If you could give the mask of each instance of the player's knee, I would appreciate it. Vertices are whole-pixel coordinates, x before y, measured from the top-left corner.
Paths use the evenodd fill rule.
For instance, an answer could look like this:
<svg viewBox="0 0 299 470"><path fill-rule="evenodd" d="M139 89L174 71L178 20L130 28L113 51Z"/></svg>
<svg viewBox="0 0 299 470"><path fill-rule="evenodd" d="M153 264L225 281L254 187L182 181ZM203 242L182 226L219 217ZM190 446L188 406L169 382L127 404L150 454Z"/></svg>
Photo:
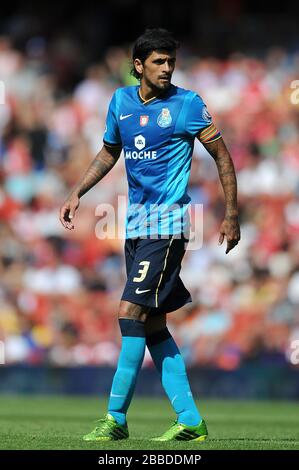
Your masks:
<svg viewBox="0 0 299 470"><path fill-rule="evenodd" d="M147 318L145 324L145 332L146 336L149 336L166 328L166 314L162 315Z"/></svg>

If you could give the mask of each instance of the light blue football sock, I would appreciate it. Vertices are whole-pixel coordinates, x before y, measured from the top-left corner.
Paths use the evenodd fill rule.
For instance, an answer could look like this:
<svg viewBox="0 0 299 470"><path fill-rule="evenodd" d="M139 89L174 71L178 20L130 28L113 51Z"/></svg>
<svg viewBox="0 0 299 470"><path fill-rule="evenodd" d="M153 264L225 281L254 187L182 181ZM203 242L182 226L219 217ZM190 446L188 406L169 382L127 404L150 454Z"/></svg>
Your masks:
<svg viewBox="0 0 299 470"><path fill-rule="evenodd" d="M155 365L160 375L161 381L165 391L177 415L179 423L191 426L198 425L202 419L198 411L192 395L187 375L184 361L175 342L167 328L162 330L147 337L146 342Z"/></svg>
<svg viewBox="0 0 299 470"><path fill-rule="evenodd" d="M139 372L144 358L145 348L145 343L144 322L121 318L119 322L122 335L122 345L116 371L113 380L108 407L108 413L114 417L118 423L124 425L126 422L126 414L130 404L134 392L137 376Z"/></svg>

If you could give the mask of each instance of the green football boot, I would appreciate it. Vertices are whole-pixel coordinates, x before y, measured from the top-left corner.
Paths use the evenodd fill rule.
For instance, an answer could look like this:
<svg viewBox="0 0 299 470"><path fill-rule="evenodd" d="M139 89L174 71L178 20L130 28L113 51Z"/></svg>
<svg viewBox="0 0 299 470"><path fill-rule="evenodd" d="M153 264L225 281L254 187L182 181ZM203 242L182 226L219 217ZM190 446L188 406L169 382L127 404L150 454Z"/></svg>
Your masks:
<svg viewBox="0 0 299 470"><path fill-rule="evenodd" d="M128 427L126 423L126 425L122 425L117 422L112 415L108 414L104 418L97 421L97 425L94 430L87 434L83 436L83 440L88 441L112 441L126 439L129 437Z"/></svg>
<svg viewBox="0 0 299 470"><path fill-rule="evenodd" d="M200 423L196 426L188 426L184 424L181 424L176 421L174 423L162 436L150 439L153 441L203 441L208 438L208 432L207 427L203 418Z"/></svg>

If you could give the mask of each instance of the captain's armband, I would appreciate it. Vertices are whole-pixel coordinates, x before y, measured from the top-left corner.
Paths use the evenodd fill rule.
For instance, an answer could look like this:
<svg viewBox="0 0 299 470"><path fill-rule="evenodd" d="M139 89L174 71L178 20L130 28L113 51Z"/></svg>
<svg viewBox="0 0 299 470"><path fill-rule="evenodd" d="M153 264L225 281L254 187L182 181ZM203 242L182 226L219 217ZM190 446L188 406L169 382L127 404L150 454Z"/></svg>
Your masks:
<svg viewBox="0 0 299 470"><path fill-rule="evenodd" d="M197 135L197 137L200 141L200 142L204 144L213 142L221 138L221 134L212 122L209 126L200 131Z"/></svg>

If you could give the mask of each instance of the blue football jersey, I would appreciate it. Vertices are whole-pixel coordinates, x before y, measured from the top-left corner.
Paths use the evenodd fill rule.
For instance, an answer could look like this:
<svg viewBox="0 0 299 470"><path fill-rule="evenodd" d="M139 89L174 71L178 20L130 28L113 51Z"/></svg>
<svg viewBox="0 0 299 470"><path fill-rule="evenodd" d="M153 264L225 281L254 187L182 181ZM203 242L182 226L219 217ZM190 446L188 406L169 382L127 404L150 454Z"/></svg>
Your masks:
<svg viewBox="0 0 299 470"><path fill-rule="evenodd" d="M123 147L129 190L129 200L126 224L126 238L142 237L157 234L163 235L176 234L184 232L188 223L188 208L190 200L187 190L195 137L205 128L205 136L211 135L218 138L209 113L201 97L194 92L171 85L167 91L157 97L147 101L143 101L139 93L139 86L120 88L116 90L110 104L106 122L106 129L104 135L104 144L110 146L119 145Z"/></svg>

